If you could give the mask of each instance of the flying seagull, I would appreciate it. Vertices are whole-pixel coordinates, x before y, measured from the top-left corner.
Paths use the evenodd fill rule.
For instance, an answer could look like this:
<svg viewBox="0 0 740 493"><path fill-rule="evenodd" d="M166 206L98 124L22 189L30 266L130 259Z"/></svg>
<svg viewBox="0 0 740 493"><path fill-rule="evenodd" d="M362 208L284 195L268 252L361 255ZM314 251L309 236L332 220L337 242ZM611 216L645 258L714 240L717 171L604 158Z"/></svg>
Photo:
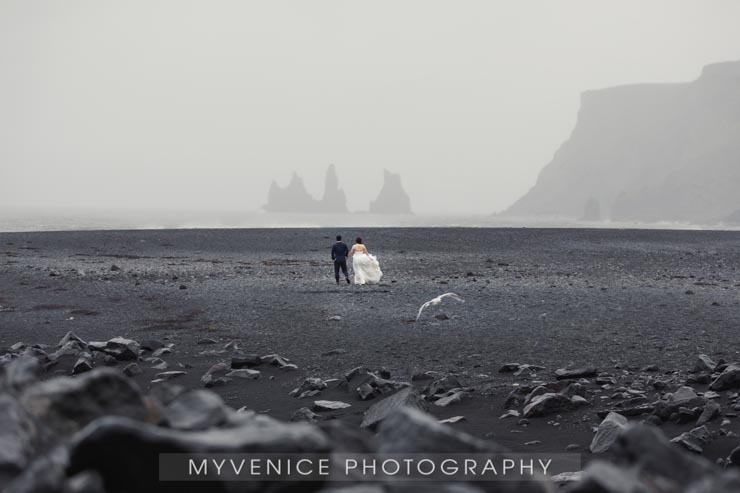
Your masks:
<svg viewBox="0 0 740 493"><path fill-rule="evenodd" d="M457 301L464 303L464 299L454 293L445 293L423 304L420 308L416 318L415 322L417 322L421 316L423 311L430 306L434 306L438 305L442 302L444 298L449 297Z"/></svg>

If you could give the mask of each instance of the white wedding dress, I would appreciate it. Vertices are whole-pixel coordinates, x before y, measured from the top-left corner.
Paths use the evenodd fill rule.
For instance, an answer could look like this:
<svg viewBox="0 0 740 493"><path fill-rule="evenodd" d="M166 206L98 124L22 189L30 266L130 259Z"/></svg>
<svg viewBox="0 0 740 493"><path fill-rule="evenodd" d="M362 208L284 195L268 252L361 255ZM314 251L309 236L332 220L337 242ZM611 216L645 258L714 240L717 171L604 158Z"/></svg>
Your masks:
<svg viewBox="0 0 740 493"><path fill-rule="evenodd" d="M377 259L374 255L356 251L352 257L352 263L354 274L354 283L358 285L371 284L379 283L380 280L383 274Z"/></svg>

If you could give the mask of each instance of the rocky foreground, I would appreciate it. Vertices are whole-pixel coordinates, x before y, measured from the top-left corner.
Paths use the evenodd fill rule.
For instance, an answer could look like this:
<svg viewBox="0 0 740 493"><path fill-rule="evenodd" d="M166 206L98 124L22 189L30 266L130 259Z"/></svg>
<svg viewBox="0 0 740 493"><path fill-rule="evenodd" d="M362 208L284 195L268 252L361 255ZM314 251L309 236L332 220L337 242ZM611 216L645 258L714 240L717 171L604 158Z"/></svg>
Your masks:
<svg viewBox="0 0 740 493"><path fill-rule="evenodd" d="M299 368L279 354L259 355L244 352L234 340L216 352L230 356L201 375L201 389L187 389L176 382L188 368L156 372L147 395L134 380L146 365L167 368L166 358L177 349L158 340L137 341L120 337L101 342L85 341L70 331L55 346L15 344L0 356L2 372L0 403L0 481L7 493L55 492L68 493L170 491L187 491L193 485L158 483L157 459L159 453L422 453L506 453L506 449L493 441L479 439L452 428L463 416L439 421L426 412L433 407L447 407L485 393L486 387L465 387L455 375L430 372L414 375L410 382L394 380L388 371L356 367L339 379L308 378L289 394L304 405L296 410L288 424L246 409L233 410L211 389L263 378L260 369L274 368L291 373ZM702 457L703 447L719 435L740 439L727 429L740 407L740 365L699 355L691 369L657 376L655 368L607 373L591 368L563 368L547 375L540 366L512 363L501 366L499 372L538 377L512 387L500 419L516 419L525 428L531 420L558 420L580 408L596 407L603 420L594 433L589 452L595 457L583 471L503 482L420 485L400 482L374 483L277 483L242 482L198 485L211 491L304 491L351 492L418 491L480 492L546 492L558 489L569 492L668 492L715 493L740 491L740 446L715 463ZM372 401L359 427L346 424L326 413L351 407L356 400ZM665 423L685 424L686 432L669 438L658 428ZM344 396L346 401L321 399L330 388ZM709 431L708 423L719 422L719 430ZM708 384L706 391L697 391L694 387ZM608 460L598 459L608 452Z"/></svg>

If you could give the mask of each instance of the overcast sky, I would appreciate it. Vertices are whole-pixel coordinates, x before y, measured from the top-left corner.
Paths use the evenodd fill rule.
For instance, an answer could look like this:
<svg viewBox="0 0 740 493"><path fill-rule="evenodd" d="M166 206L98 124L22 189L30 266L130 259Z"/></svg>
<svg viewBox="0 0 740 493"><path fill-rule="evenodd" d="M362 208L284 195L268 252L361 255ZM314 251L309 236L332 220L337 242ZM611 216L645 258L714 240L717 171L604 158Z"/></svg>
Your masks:
<svg viewBox="0 0 740 493"><path fill-rule="evenodd" d="M219 0L0 0L0 206L120 207L255 210L264 204L271 179L285 185L294 169L302 175L311 193L321 195L325 167L334 162L352 210L364 210L380 188L383 167L400 173L418 213L487 213L504 209L532 186L539 172L573 128L581 91L626 83L687 81L696 78L704 64L740 58L740 0L461 0L310 0L277 1Z"/></svg>

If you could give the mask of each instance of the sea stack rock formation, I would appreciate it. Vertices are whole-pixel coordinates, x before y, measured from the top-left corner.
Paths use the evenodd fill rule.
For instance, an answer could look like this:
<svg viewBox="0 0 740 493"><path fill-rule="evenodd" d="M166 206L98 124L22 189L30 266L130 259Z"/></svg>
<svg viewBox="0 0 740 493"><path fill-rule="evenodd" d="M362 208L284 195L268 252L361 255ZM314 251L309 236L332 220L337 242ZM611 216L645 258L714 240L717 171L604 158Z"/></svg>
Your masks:
<svg viewBox="0 0 740 493"><path fill-rule="evenodd" d="M384 181L380 192L376 200L371 201L369 212L376 214L412 214L410 203L410 198L403 188L401 181L400 175L392 173L384 169Z"/></svg>
<svg viewBox="0 0 740 493"><path fill-rule="evenodd" d="M328 168L326 172L324 194L322 199L319 204L322 212L333 213L347 213L346 194L339 186L335 167L332 163Z"/></svg>
<svg viewBox="0 0 740 493"><path fill-rule="evenodd" d="M740 70L740 61L708 65L697 80L688 83L631 85L585 92L582 96L578 120L572 134L540 174L534 187L503 214L518 217L555 217L577 219L603 219L644 222L674 221L709 224L730 220L740 214Z"/></svg>
<svg viewBox="0 0 740 493"><path fill-rule="evenodd" d="M269 188L267 204L263 207L266 212L295 213L347 213L346 198L344 191L338 185L338 180L335 167L332 163L327 170L325 181L325 190L322 200L317 200L307 192L303 180L297 173L293 173L290 182L287 187L280 187L274 180Z"/></svg>
<svg viewBox="0 0 740 493"><path fill-rule="evenodd" d="M304 183L302 179L298 174L294 172L287 187L282 188L273 180L268 195L268 202L263 208L269 212L291 212L311 210L315 210L316 206L316 200L306 191Z"/></svg>

